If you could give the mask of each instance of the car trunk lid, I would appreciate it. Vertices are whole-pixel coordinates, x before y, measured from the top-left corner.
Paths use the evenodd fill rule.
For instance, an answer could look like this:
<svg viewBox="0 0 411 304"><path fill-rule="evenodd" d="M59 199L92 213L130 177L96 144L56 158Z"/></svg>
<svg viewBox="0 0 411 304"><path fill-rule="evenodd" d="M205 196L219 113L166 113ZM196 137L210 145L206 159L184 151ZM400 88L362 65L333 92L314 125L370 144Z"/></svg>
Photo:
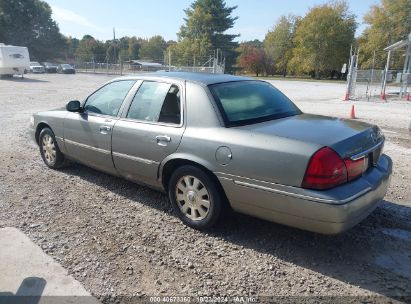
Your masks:
<svg viewBox="0 0 411 304"><path fill-rule="evenodd" d="M278 136L315 144L320 146L329 147L336 151L342 158L355 157L368 154L373 157L372 162L376 162L379 158L384 140L384 137L377 126L371 125L363 122L309 114L302 114L285 118L249 125L238 127L250 132L255 133Z"/></svg>

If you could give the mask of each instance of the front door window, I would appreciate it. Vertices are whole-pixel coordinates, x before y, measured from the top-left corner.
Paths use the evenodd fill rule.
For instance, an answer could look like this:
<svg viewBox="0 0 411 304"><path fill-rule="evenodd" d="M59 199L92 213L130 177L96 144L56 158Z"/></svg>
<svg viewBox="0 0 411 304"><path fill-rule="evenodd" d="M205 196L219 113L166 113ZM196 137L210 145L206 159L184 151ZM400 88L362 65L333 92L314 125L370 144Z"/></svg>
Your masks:
<svg viewBox="0 0 411 304"><path fill-rule="evenodd" d="M135 82L134 80L124 80L110 83L100 89L88 97L84 107L84 111L88 113L93 113L106 115L113 116L117 116L119 110L124 99Z"/></svg>

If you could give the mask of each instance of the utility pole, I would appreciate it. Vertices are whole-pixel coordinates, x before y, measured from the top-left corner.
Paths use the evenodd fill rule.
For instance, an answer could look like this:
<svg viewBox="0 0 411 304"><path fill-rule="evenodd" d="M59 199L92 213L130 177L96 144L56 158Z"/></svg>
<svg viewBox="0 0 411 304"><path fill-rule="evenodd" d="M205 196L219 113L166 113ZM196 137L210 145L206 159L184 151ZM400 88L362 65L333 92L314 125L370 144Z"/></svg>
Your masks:
<svg viewBox="0 0 411 304"><path fill-rule="evenodd" d="M168 54L168 58L169 72L171 71L171 50L169 46Z"/></svg>
<svg viewBox="0 0 411 304"><path fill-rule="evenodd" d="M116 46L115 39L116 41L115 34L115 29L113 26L113 42L114 58L114 64L116 64L116 58L117 60L116 55Z"/></svg>

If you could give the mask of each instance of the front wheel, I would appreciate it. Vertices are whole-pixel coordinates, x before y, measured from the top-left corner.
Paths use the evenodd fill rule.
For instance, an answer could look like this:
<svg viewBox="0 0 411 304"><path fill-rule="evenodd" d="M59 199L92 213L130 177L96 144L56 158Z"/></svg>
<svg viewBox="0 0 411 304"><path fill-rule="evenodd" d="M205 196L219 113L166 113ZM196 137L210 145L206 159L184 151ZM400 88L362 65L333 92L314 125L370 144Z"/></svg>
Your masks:
<svg viewBox="0 0 411 304"><path fill-rule="evenodd" d="M39 143L40 153L45 164L49 167L53 169L57 169L62 167L65 163L65 159L58 146L56 142L55 136L50 128L45 128L41 130L39 137Z"/></svg>
<svg viewBox="0 0 411 304"><path fill-rule="evenodd" d="M187 225L196 229L203 230L211 228L221 216L224 202L224 196L214 180L206 173L202 170L196 167L190 165L186 165L178 168L171 176L168 187L168 192L170 201L175 212L182 221Z"/></svg>

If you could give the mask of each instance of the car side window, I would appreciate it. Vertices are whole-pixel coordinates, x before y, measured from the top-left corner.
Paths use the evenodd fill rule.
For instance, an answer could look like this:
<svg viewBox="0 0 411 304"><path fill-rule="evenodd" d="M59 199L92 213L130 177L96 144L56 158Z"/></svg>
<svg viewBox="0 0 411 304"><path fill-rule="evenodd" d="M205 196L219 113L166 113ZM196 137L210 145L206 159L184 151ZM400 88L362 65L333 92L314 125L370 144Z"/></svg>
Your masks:
<svg viewBox="0 0 411 304"><path fill-rule="evenodd" d="M152 122L158 122L176 124L180 124L181 120L180 101L180 92L178 86L172 84L149 81L144 81L134 97L126 117L133 119Z"/></svg>
<svg viewBox="0 0 411 304"><path fill-rule="evenodd" d="M135 80L123 80L110 83L106 85L88 97L84 107L84 111L88 112L113 116L117 115L123 101L129 91L135 83Z"/></svg>

